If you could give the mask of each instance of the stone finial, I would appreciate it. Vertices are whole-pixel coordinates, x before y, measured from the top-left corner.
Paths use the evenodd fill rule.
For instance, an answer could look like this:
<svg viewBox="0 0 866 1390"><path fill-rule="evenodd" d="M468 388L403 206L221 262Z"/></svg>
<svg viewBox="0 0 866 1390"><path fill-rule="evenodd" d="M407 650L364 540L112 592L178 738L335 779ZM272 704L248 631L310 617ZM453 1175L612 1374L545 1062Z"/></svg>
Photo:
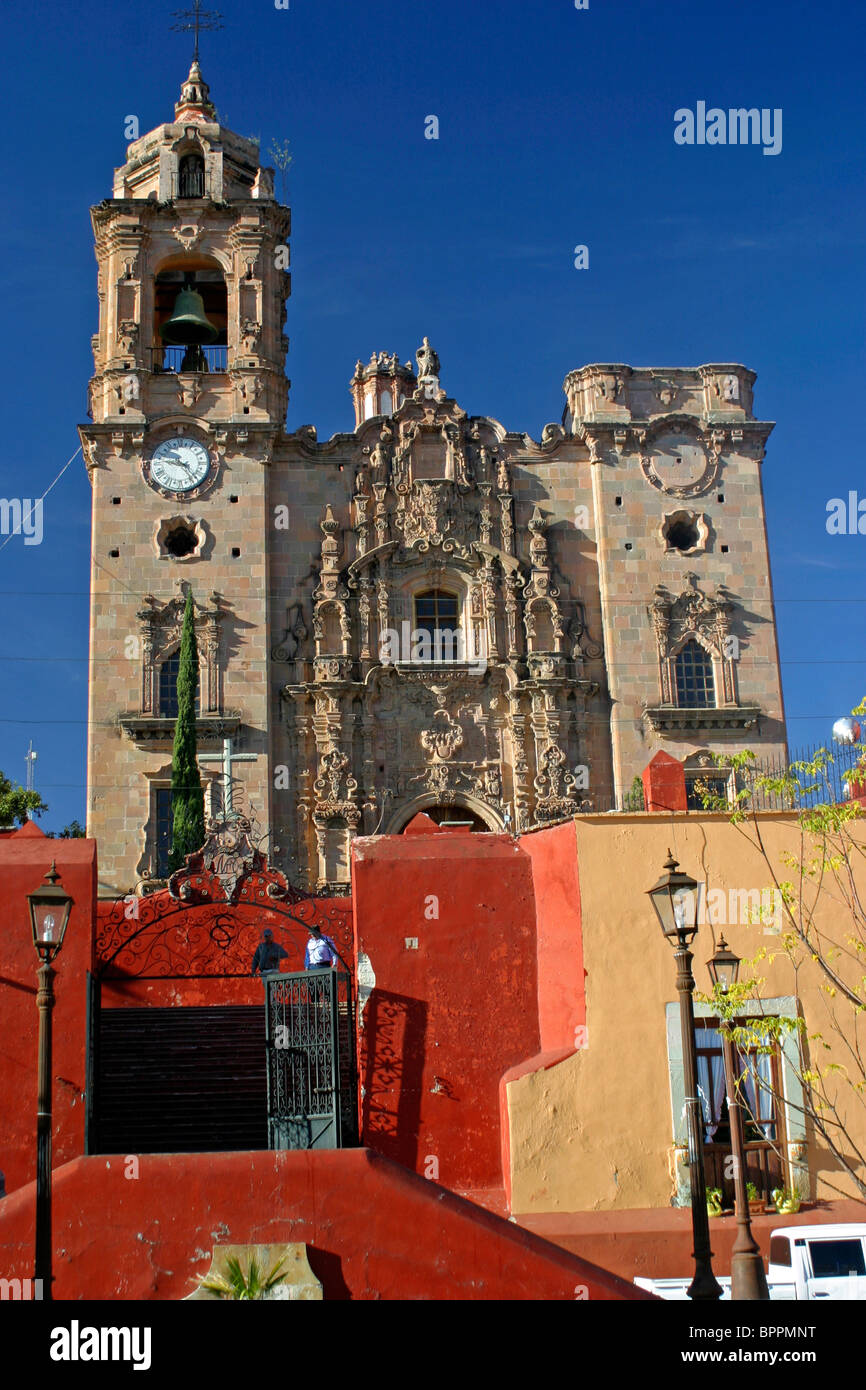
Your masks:
<svg viewBox="0 0 866 1390"><path fill-rule="evenodd" d="M194 60L190 68L188 77L182 86L180 100L175 106L175 118L178 123L185 120L216 121L216 110L209 98L209 87L203 77L198 61Z"/></svg>

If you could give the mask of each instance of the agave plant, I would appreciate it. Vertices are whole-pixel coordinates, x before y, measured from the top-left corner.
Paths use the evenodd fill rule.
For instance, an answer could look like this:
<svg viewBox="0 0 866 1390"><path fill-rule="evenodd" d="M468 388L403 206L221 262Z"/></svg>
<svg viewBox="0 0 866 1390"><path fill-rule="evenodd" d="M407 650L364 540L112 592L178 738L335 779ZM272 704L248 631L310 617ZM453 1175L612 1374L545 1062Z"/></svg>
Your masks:
<svg viewBox="0 0 866 1390"><path fill-rule="evenodd" d="M200 1288L215 1294L220 1298L230 1300L263 1300L270 1290L286 1278L287 1271L279 1272L285 1261L285 1255L264 1275L255 1257L251 1258L248 1269L245 1273L237 1255L230 1255L226 1261L227 1275L209 1275L200 1280Z"/></svg>

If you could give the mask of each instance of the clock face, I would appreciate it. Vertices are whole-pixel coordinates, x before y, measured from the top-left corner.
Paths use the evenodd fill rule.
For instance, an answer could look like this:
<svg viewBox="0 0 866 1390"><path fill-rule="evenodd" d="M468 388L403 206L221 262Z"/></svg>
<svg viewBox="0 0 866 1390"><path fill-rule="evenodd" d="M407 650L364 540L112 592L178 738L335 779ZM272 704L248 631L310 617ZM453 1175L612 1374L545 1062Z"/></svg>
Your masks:
<svg viewBox="0 0 866 1390"><path fill-rule="evenodd" d="M200 486L207 476L211 465L210 455L206 447L197 440L181 437L173 437L161 442L152 454L149 469L149 479L158 486L173 493L186 493Z"/></svg>

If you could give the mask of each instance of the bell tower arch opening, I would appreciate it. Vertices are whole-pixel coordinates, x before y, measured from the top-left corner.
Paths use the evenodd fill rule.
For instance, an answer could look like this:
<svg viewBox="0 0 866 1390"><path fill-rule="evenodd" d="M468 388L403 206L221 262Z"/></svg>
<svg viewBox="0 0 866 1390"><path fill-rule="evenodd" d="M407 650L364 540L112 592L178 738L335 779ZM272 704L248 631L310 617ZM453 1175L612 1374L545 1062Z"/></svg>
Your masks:
<svg viewBox="0 0 866 1390"><path fill-rule="evenodd" d="M203 156L197 150L180 156L178 170L178 198L183 199L194 199L203 198L205 194L205 164Z"/></svg>
<svg viewBox="0 0 866 1390"><path fill-rule="evenodd" d="M228 349L228 289L222 268L214 258L185 256L173 258L157 271L154 282L152 355L154 372L200 371L226 371Z"/></svg>

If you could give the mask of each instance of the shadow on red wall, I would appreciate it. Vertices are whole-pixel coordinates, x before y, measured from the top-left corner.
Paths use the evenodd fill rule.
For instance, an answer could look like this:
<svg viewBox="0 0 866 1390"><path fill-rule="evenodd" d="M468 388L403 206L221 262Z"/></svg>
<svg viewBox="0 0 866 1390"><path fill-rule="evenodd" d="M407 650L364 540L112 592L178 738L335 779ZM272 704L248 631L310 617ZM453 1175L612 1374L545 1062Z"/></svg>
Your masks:
<svg viewBox="0 0 866 1390"><path fill-rule="evenodd" d="M366 1005L364 1020L367 1044L365 1049L362 1112L363 1131L367 1143L388 1157L416 1168L418 1161L418 1144L428 1011L424 1001L377 988Z"/></svg>

